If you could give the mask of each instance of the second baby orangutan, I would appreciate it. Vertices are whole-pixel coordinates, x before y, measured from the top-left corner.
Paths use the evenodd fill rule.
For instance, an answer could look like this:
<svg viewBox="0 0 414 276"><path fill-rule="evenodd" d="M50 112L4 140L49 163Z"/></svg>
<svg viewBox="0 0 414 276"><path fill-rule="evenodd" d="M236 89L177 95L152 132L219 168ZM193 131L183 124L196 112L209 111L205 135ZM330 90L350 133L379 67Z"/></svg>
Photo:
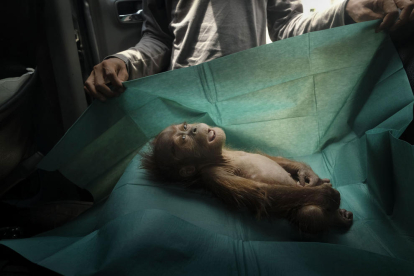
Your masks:
<svg viewBox="0 0 414 276"><path fill-rule="evenodd" d="M172 181L181 181L187 183L197 183L211 191L226 204L239 207L246 207L255 213L259 217L266 215L273 215L286 218L305 232L316 233L326 230L331 227L347 228L351 226L354 214L343 209L339 209L340 195L338 191L333 189L329 179L320 179L308 165L281 157L275 157L262 154L231 150L224 147L226 137L224 132L221 128L208 126L202 123L172 125L163 130L151 143L151 150L143 155L142 167L157 177L162 177Z"/></svg>

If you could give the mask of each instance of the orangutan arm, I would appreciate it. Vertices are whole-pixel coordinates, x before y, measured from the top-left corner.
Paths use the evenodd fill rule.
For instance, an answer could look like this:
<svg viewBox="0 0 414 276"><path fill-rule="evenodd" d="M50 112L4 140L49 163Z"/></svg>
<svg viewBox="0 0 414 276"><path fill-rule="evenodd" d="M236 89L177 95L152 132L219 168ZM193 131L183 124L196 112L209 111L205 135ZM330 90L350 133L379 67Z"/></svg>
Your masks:
<svg viewBox="0 0 414 276"><path fill-rule="evenodd" d="M310 166L304 163L291 160L281 157L277 157L266 155L265 156L271 159L280 165L284 169L289 173L290 173L293 178L298 180L301 186L307 186L312 187L321 185L325 183L330 183L330 179L320 179L318 175L314 172Z"/></svg>

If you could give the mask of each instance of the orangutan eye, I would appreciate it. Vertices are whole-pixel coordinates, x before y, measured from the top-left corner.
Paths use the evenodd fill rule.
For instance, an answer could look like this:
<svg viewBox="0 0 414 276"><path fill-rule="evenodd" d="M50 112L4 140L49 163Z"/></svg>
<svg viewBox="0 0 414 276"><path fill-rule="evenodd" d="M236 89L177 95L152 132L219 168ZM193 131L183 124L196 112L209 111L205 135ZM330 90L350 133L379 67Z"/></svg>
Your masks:
<svg viewBox="0 0 414 276"><path fill-rule="evenodd" d="M186 137L186 135L183 135L182 138L184 141Z"/></svg>
<svg viewBox="0 0 414 276"><path fill-rule="evenodd" d="M187 123L184 123L184 127L183 125L185 131L186 129L187 131Z"/></svg>

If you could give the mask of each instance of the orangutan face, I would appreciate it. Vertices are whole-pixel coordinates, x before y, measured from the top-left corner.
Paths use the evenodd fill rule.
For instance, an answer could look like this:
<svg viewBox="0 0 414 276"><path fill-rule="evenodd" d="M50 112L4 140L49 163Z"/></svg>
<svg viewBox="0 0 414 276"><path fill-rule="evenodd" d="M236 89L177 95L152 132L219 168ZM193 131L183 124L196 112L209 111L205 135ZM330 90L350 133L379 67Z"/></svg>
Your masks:
<svg viewBox="0 0 414 276"><path fill-rule="evenodd" d="M162 152L165 158L170 158L176 160L188 160L188 162L196 161L197 158L209 158L221 155L226 136L223 130L217 127L211 127L202 123L197 123L191 124L183 123L178 125L172 125L163 130L158 136L156 143L157 151Z"/></svg>

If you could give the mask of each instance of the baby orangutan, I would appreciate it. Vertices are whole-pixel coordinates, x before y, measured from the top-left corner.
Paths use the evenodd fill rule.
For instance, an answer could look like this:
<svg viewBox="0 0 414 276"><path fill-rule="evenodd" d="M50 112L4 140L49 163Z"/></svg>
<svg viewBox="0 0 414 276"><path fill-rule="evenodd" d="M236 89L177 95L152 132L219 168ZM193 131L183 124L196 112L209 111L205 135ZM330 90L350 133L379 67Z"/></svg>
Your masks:
<svg viewBox="0 0 414 276"><path fill-rule="evenodd" d="M339 209L340 199L340 193L333 189L329 179L320 179L308 165L280 157L230 150L224 147L226 136L222 129L201 123L190 124L184 123L179 125L171 125L161 132L152 142L151 151L143 155L142 166L155 176L163 176L170 180L177 180L189 183L200 183L227 204L239 207L246 207L255 212L258 217L270 214L286 218L305 232L315 233L323 231L333 226L347 228L351 226L354 214L343 209Z"/></svg>

